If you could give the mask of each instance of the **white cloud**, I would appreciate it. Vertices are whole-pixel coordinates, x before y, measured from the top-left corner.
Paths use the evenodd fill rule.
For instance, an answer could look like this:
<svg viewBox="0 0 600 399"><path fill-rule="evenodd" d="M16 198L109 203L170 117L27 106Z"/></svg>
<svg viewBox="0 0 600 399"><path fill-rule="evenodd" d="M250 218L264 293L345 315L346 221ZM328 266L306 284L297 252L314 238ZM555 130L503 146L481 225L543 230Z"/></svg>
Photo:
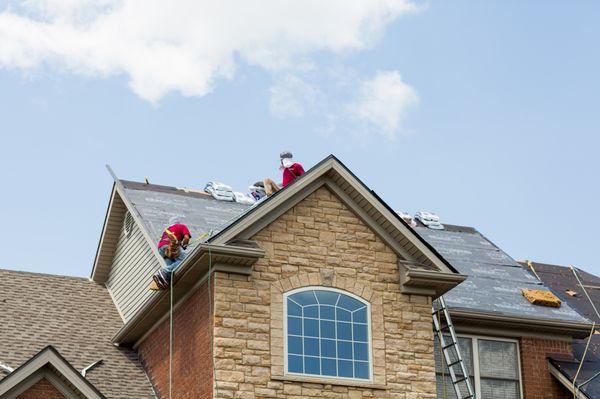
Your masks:
<svg viewBox="0 0 600 399"><path fill-rule="evenodd" d="M277 79L275 84L271 86L269 108L272 115L282 118L291 117L304 117L306 110L313 110L323 93L315 86L306 82L299 77L294 75L287 75L282 78Z"/></svg>
<svg viewBox="0 0 600 399"><path fill-rule="evenodd" d="M367 130L383 134L390 139L394 139L401 131L401 125L406 116L408 110L418 104L419 100L417 93L412 87L402 81L401 75L396 71L378 72L374 78L363 81L360 85L358 99L348 106L348 110L353 117L366 124Z"/></svg>
<svg viewBox="0 0 600 399"><path fill-rule="evenodd" d="M305 63L311 53L322 51L340 53L364 49L376 41L389 23L399 16L418 9L410 0L382 0L360 1L334 0L266 0L242 1L220 0L9 0L0 12L0 67L30 70L46 66L91 77L103 77L125 74L129 76L131 89L142 98L155 102L169 92L176 91L186 96L201 96L210 91L218 80L233 78L238 60L273 71L290 71ZM388 124L394 125L394 117L388 117Z"/></svg>

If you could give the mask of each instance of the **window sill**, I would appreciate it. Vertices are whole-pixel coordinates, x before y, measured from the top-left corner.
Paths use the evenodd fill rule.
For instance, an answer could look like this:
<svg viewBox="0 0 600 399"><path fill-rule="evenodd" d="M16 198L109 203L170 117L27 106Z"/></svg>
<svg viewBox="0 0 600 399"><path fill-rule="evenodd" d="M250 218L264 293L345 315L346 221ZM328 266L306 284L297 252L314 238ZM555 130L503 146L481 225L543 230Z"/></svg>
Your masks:
<svg viewBox="0 0 600 399"><path fill-rule="evenodd" d="M365 388L378 389L383 390L387 389L387 385L383 384L379 384L368 381L345 380L333 378L324 378L308 376L293 375L289 375L279 376L272 375L271 379L275 380L286 381L303 382L320 384L327 385L348 386Z"/></svg>

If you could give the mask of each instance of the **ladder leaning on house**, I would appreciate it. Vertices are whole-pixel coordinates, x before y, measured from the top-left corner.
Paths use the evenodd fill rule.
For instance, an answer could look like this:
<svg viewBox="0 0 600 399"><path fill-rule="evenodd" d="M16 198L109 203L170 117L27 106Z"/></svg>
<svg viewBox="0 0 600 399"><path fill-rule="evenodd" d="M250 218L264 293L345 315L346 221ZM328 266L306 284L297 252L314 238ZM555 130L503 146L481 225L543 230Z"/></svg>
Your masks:
<svg viewBox="0 0 600 399"><path fill-rule="evenodd" d="M434 329L446 364L448 368L450 378L455 392L458 399L474 399L475 397L471 383L460 352L458 340L451 319L450 315L443 296L440 296L434 303L432 313ZM446 320L442 323L442 316Z"/></svg>

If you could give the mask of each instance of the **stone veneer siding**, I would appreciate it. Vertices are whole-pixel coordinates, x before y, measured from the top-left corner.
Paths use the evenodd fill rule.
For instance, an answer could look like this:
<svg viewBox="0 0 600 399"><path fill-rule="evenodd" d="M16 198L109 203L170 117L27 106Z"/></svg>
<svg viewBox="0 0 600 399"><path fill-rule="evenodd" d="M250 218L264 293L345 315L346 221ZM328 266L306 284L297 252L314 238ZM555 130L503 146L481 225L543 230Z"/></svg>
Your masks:
<svg viewBox="0 0 600 399"><path fill-rule="evenodd" d="M27 390L18 396L17 399L65 399L65 396L53 385L45 378L43 378Z"/></svg>
<svg viewBox="0 0 600 399"><path fill-rule="evenodd" d="M251 277L217 272L215 278L215 327L214 350L216 366L216 398L291 398L324 397L328 398L399 397L407 399L435 397L435 382L430 297L400 294L397 256L379 238L336 197L327 188L320 188L299 203L253 237L266 252L266 257L256 262ZM352 386L331 379L318 383L286 380L283 374L282 294L294 288L317 285L332 286L351 292L371 302L374 383Z"/></svg>
<svg viewBox="0 0 600 399"><path fill-rule="evenodd" d="M556 354L571 355L572 351L571 344L568 342L555 340L525 337L522 337L520 341L520 350L521 356L523 391L525 399L568 399L574 396L551 375L547 363L547 357L552 354Z"/></svg>

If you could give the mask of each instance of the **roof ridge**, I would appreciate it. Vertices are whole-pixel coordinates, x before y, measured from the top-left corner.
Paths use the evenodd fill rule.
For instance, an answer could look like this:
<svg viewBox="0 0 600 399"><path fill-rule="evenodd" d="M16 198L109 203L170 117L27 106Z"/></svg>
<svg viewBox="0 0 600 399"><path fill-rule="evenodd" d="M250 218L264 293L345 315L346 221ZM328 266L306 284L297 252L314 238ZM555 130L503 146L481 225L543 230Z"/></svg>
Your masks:
<svg viewBox="0 0 600 399"><path fill-rule="evenodd" d="M46 273L38 272L34 272L25 270L21 270L9 269L0 267L0 272L5 272L19 274L23 274L40 276L73 279L92 282L92 280L87 277L74 276L57 274Z"/></svg>

